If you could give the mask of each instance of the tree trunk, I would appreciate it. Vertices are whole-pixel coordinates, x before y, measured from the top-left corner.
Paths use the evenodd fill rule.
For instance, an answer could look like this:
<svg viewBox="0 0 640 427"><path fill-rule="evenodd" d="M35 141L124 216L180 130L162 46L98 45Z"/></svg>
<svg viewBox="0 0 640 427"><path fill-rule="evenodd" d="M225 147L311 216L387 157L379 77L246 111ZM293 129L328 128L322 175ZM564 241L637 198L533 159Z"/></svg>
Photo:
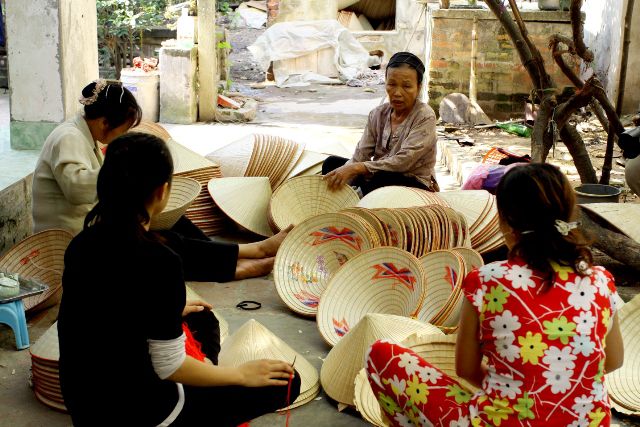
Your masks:
<svg viewBox="0 0 640 427"><path fill-rule="evenodd" d="M598 224L583 210L579 208L579 219L585 232L585 236L593 242L593 246L606 254L612 258L640 272L640 244L634 240L626 236L603 227Z"/></svg>
<svg viewBox="0 0 640 427"><path fill-rule="evenodd" d="M574 161L574 164L580 176L582 183L597 183L597 177L588 152L580 135L577 131L574 126L570 124L566 124L560 131L560 136L563 142L568 149Z"/></svg>

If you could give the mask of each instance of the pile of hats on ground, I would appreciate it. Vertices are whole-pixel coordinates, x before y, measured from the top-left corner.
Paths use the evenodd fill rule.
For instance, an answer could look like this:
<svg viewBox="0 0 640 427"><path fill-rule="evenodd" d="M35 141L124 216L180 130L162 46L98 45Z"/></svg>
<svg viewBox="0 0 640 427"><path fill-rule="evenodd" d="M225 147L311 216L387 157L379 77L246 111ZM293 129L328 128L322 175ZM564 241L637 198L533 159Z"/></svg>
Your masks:
<svg viewBox="0 0 640 427"><path fill-rule="evenodd" d="M165 210L155 222L154 229L171 228L183 214L202 230L206 234L210 236L221 234L230 224L228 219L220 209L215 205L208 192L208 183L215 178L221 178L222 174L219 166L213 162L174 141L169 133L158 123L142 122L138 126L131 129L132 132L141 132L154 135L162 139L166 142L174 160L174 174L175 178L172 187L170 198L170 202ZM192 181L186 181L186 179L195 180L199 185L196 195L195 186Z"/></svg>
<svg viewBox="0 0 640 427"><path fill-rule="evenodd" d="M468 226L471 246L480 253L486 253L494 250L504 245L504 240L499 228L499 222L495 196L484 190L464 190L433 193L423 190L408 187L390 186L375 190L363 197L357 206L371 209L378 208L402 208L429 205L435 204L450 207L465 218Z"/></svg>
<svg viewBox="0 0 640 427"><path fill-rule="evenodd" d="M304 173L308 173L310 168L316 171L318 166L322 163L327 156L317 153L305 152L304 144L276 136L269 135L253 134L231 143L206 155L206 158L220 165L224 177L248 177L265 176L269 178L271 186L274 190L288 178Z"/></svg>

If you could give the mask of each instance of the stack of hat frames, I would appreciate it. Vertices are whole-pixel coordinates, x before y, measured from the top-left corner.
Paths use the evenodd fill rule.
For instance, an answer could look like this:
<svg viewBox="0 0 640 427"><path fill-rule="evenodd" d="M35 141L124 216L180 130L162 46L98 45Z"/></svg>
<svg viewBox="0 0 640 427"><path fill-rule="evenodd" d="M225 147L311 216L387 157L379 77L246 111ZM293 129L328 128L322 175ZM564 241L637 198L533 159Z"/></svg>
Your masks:
<svg viewBox="0 0 640 427"><path fill-rule="evenodd" d="M143 122L130 131L135 131L149 133L164 139L171 153L174 163L174 175L176 176L194 179L200 184L201 189L198 195L189 206L184 215L189 219L207 235L211 236L219 234L229 226L229 220L215 204L208 193L208 184L211 179L222 177L220 166L187 148L173 140L170 135L160 124Z"/></svg>
<svg viewBox="0 0 640 427"><path fill-rule="evenodd" d="M281 410L291 409L300 406L313 400L320 390L320 384L317 370L301 355L257 321L251 319L242 326L223 343L219 356L219 366L238 366L248 362L263 359L279 360L294 364L294 369L299 373L301 381L300 395L290 406Z"/></svg>

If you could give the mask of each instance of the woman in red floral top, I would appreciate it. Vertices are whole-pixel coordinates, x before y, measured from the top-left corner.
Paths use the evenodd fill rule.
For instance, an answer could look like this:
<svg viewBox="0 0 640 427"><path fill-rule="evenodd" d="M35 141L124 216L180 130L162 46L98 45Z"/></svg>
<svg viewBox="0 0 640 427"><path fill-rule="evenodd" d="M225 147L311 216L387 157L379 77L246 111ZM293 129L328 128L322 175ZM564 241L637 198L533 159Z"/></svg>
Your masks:
<svg viewBox="0 0 640 427"><path fill-rule="evenodd" d="M608 426L610 422L610 407L603 375L622 366L623 348L616 311L618 298L612 276L604 268L592 265L592 258L576 222L572 222L575 214L575 195L567 179L556 167L544 164L532 164L514 168L505 175L497 189L497 199L501 228L509 249L509 260L485 265L468 275L462 285L466 298L461 313L456 350L456 366L458 375L481 389L473 395L460 384L409 350L396 344L381 341L374 344L367 359L367 368L371 385L390 423L395 426L536 426L543 425L583 427Z"/></svg>

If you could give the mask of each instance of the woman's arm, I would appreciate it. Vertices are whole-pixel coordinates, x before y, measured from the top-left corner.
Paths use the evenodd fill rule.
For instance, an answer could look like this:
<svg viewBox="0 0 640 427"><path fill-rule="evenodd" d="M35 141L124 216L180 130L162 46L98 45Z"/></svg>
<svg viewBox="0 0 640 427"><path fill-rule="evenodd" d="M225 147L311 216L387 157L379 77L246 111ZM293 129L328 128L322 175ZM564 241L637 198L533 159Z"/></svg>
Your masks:
<svg viewBox="0 0 640 427"><path fill-rule="evenodd" d="M97 179L100 167L92 167L91 160L88 156L87 147L88 142L84 138L70 134L65 134L58 142L52 151L51 166L52 172L57 182L69 203L78 205L95 203L97 200Z"/></svg>
<svg viewBox="0 0 640 427"><path fill-rule="evenodd" d="M624 347L617 312L613 319L612 326L605 338L606 347L605 350L605 372L609 373L619 368L623 365L624 357Z"/></svg>
<svg viewBox="0 0 640 427"><path fill-rule="evenodd" d="M381 171L386 171L404 173L410 172L420 160L430 156L435 156L437 139L436 136L435 116L426 116L417 120L415 124L411 127L410 131L406 138L401 142L401 146L398 152L392 156L380 160L366 161L365 165L370 172Z"/></svg>
<svg viewBox="0 0 640 427"><path fill-rule="evenodd" d="M279 386L287 385L289 377L294 373L293 369L288 363L274 360L259 360L246 363L237 367L221 367L201 362L188 355L180 367L166 379L187 385L196 386L219 386L238 385L248 387Z"/></svg>
<svg viewBox="0 0 640 427"><path fill-rule="evenodd" d="M486 367L482 365L482 355L480 350L479 333L479 321L478 316L472 304L466 299L464 299L460 317L456 346L456 372L458 376L466 380L473 385L480 388L486 373Z"/></svg>

